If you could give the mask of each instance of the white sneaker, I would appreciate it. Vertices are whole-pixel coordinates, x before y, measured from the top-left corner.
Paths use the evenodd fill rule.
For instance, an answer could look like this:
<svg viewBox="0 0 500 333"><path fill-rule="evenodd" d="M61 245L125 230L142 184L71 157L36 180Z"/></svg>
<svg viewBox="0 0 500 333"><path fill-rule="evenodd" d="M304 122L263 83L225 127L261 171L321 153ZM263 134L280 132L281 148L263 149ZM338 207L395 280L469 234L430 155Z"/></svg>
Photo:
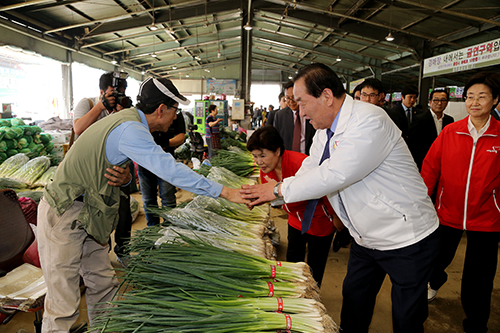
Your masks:
<svg viewBox="0 0 500 333"><path fill-rule="evenodd" d="M428 283L428 290L427 294L428 302L429 302L433 301L436 297L437 293L437 290L435 290L430 287L430 283Z"/></svg>

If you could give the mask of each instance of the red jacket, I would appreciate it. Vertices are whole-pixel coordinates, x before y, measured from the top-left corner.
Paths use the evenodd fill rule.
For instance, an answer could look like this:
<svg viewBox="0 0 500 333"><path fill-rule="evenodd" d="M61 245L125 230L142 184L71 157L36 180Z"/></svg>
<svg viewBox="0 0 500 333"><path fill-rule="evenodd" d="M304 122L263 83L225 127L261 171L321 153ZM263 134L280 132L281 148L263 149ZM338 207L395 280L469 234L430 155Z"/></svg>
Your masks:
<svg viewBox="0 0 500 333"><path fill-rule="evenodd" d="M467 127L468 117L444 128L431 147L423 162L421 174L429 190L429 196L436 188L436 209L441 224L459 229L475 231L500 232L500 122L492 118L488 129L477 141L475 145Z"/></svg>
<svg viewBox="0 0 500 333"><path fill-rule="evenodd" d="M311 226L307 234L318 236L327 236L331 234L335 231L332 218L334 214L333 208L326 197L322 197L319 201L312 219ZM297 152L285 150L283 155L281 164L282 170L282 179L293 176L294 176L301 166L303 161L307 156L307 155ZM301 222L306 207L307 201L300 201L302 202L291 203L283 205L283 209L288 212L288 222L290 226L298 230L301 230L302 223ZM265 175L261 170L260 173L261 182L266 184L267 180L264 178L266 175L270 178L279 181L274 170Z"/></svg>

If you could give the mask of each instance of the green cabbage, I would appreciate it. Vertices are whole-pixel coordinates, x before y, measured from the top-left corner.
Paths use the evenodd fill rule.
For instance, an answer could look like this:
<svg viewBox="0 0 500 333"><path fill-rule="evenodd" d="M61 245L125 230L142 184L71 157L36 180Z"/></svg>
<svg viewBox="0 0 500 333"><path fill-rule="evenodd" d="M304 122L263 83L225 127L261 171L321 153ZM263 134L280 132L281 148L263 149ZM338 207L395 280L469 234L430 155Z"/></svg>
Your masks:
<svg viewBox="0 0 500 333"><path fill-rule="evenodd" d="M18 118L11 118L10 121L12 126L18 126L25 125L24 121L22 119Z"/></svg>

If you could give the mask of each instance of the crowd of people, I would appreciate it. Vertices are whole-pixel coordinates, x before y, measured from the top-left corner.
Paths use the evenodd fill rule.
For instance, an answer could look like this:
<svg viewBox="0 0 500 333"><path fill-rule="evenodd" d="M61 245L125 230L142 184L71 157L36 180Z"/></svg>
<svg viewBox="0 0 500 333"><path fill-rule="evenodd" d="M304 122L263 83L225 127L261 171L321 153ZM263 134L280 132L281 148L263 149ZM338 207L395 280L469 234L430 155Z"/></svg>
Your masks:
<svg viewBox="0 0 500 333"><path fill-rule="evenodd" d="M496 274L500 236L500 202L497 197L500 186L500 162L497 154L500 149L498 101L500 96L500 75L483 71L475 75L466 83L463 94L468 117L459 121L444 113L450 98L447 88L436 88L430 93L427 112L416 106L418 90L411 86L402 88L402 101L390 109L385 107L385 93L381 80L369 78L354 88L352 97L347 94L335 73L325 65L315 64L304 67L283 89L286 106L276 111L268 125L260 128L249 138L248 147L261 171L262 185L246 186L242 192L245 198L253 200L251 206L282 198L289 220L287 261L304 260L306 245L310 251L307 260L319 286L324 269L323 257L329 250L333 238L347 231L354 241L351 246L347 274L344 281L340 328L342 332L368 332L376 298L385 276L389 275L392 283L393 321L394 332L423 332L423 325L428 315L427 303L436 298L438 290L447 280L446 269L452 262L464 232L467 238L461 290L461 299L465 315L462 325L465 332L487 332L494 278Z"/></svg>
<svg viewBox="0 0 500 333"><path fill-rule="evenodd" d="M449 101L448 91L438 87L431 92L427 112L415 107L418 91L410 86L403 89L401 103L390 109L384 109L385 92L382 83L376 79L367 79L356 88L351 97L334 71L324 64L315 63L302 68L279 96L280 109L260 107L254 114L254 126L259 128L249 137L247 146L261 172L261 184L230 189L200 176L172 157L172 148L183 142L185 126L177 116L179 105L188 103L169 79L149 78L141 84L137 106L121 107L115 91L125 92L126 82L114 80L111 72L101 77L99 98L81 100L75 111L74 130L80 136L58 168L52 183L46 187L38 212L38 239L41 263L47 286L42 332L69 331L78 316L80 275L87 286L86 295L90 323L114 296L118 285L108 255L110 235L118 225L115 251L119 257L126 257L123 248L130 231L129 213L123 211L128 203L127 187L131 181L130 161L139 164L139 180L145 203L157 202L158 190L164 206L175 206L175 187L191 192L253 206L281 199L288 216L287 261L307 261L317 284L321 287L329 250L339 236L339 244L351 246L347 273L343 283L340 330L344 333L369 331L377 295L387 274L392 282L392 323L394 332L423 332L428 313L428 302L437 297L438 289L448 280L446 271L465 232L467 239L461 295L465 316L463 327L465 332L487 332L500 239L500 202L495 191L500 190L500 125L496 108L500 97L500 80L497 74L482 72L473 76L465 85L464 96L468 118L457 121L444 113ZM214 147L220 142L217 108L211 105L206 123L207 143ZM147 216L148 227L159 222L154 216Z"/></svg>

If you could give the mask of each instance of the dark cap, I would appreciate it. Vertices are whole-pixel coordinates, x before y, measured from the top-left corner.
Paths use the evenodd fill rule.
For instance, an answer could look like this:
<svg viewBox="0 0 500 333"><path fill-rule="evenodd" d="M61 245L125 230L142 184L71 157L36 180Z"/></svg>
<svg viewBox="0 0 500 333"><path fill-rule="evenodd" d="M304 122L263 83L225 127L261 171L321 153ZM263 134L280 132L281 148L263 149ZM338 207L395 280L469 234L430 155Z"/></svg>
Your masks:
<svg viewBox="0 0 500 333"><path fill-rule="evenodd" d="M171 81L171 80L164 78L157 79L155 78L149 78L143 82L139 88L138 101L145 104L152 104L159 103L165 100L167 96L180 104L189 105L190 101L180 94L177 89Z"/></svg>

